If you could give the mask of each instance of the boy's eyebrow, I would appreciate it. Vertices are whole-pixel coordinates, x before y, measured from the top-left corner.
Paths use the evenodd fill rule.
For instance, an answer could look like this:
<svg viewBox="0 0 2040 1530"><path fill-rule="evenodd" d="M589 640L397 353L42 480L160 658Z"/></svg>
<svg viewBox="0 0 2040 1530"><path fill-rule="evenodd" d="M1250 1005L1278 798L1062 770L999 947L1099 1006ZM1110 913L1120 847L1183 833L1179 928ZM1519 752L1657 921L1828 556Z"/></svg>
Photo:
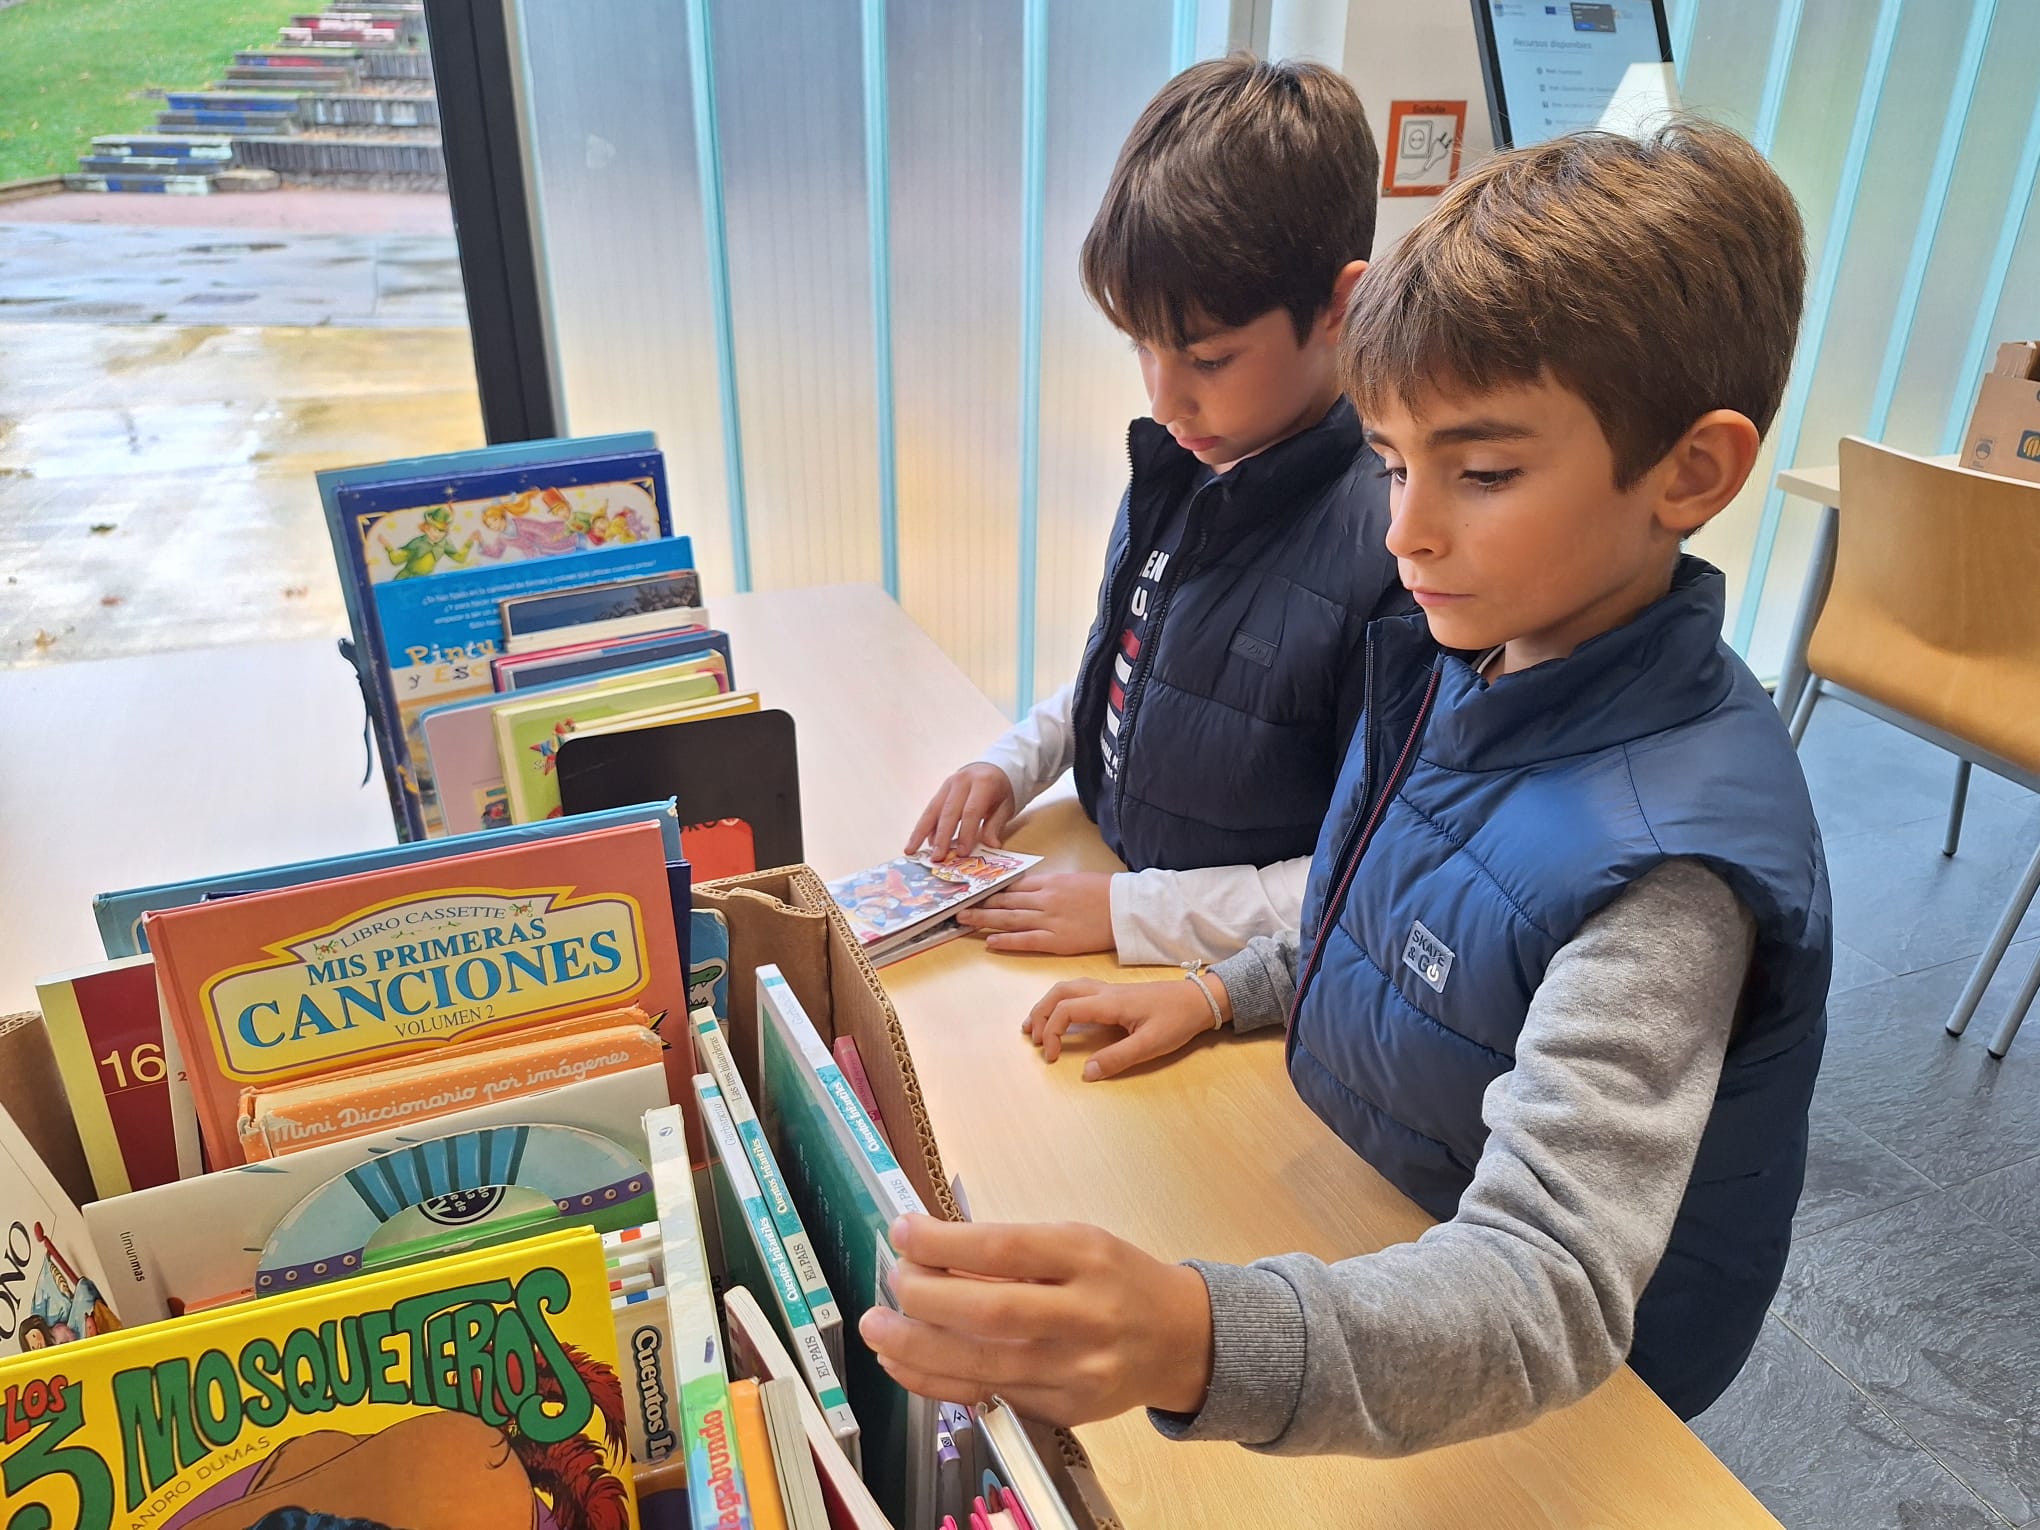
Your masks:
<svg viewBox="0 0 2040 1530"><path fill-rule="evenodd" d="M1499 419L1481 418L1429 431L1426 443L1433 447L1474 442L1520 440L1534 437L1538 432L1527 424ZM1395 445L1384 434L1370 427L1363 431L1365 439L1372 445Z"/></svg>

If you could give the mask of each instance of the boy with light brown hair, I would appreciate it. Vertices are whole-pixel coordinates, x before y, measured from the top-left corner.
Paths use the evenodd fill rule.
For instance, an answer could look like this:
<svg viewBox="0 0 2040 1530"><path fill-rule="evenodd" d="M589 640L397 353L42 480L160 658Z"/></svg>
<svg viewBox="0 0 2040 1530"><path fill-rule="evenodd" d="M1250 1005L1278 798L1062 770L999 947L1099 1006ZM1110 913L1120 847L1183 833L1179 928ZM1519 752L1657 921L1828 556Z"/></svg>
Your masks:
<svg viewBox="0 0 2040 1530"><path fill-rule="evenodd" d="M898 1228L900 1313L872 1311L860 1331L904 1384L949 1399L998 1392L1023 1410L1071 1423L1146 1403L1164 1433L1283 1452L1403 1453L1514 1427L1592 1391L1625 1359L1684 1418L1717 1398L1745 1362L1782 1273L1805 1164L1808 1106L1823 1049L1832 936L1824 853L1796 757L1770 698L1721 637L1724 579L1680 546L1732 500L1750 474L1791 365L1804 282L1801 223L1788 190L1751 146L1723 128L1681 122L1640 141L1589 133L1502 155L1474 170L1360 286L1344 327L1343 370L1394 484L1387 544L1423 612L1368 631L1367 706L1316 853L1302 926L1181 982L1060 985L1025 1022L1051 1062L1077 1024L1127 1032L1089 1060L1087 1078L1163 1057L1213 1027L1287 1027L1288 1071L1305 1104L1439 1223L1414 1243L1331 1264L1297 1253L1242 1266L1164 1264L1094 1227L905 1224Z"/></svg>

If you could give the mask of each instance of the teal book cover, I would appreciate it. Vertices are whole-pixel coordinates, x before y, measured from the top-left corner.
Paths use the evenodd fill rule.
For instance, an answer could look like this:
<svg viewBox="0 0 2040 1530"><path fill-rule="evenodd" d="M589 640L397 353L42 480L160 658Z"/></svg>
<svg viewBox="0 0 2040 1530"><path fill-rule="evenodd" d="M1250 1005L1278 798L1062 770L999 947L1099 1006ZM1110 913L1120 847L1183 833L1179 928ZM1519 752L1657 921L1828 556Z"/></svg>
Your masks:
<svg viewBox="0 0 2040 1530"><path fill-rule="evenodd" d="M898 1526L934 1524L936 1405L895 1383L855 1331L858 1319L873 1305L895 1306L889 1277L898 1260L887 1231L898 1215L925 1210L776 966L758 968L759 1014L763 1056L761 1113L767 1137L842 1312L845 1332L844 1384L862 1433L866 1481L889 1518Z"/></svg>

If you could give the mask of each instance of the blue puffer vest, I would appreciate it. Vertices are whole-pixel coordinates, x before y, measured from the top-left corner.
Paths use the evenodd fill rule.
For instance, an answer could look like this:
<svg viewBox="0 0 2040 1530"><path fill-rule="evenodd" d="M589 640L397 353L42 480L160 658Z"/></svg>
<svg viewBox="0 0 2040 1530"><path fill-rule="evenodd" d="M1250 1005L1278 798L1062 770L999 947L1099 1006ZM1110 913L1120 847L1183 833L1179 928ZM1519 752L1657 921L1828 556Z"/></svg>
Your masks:
<svg viewBox="0 0 2040 1530"><path fill-rule="evenodd" d="M1311 853L1362 704L1360 657L1369 620L1413 609L1386 551L1387 486L1350 403L1342 398L1317 425L1239 464L1198 491L1148 620L1146 641L1125 691L1118 779L1106 780L1100 743L1113 667L1133 585L1164 514L1188 492L1199 463L1151 419L1129 427L1130 482L1114 526L1103 583L1073 702L1076 784L1084 811L1104 829L1109 847L1133 870L1268 864Z"/></svg>
<svg viewBox="0 0 2040 1530"><path fill-rule="evenodd" d="M1782 1274L1805 1166L1808 1106L1823 1048L1832 945L1826 866L1813 811L1781 717L1754 677L1720 639L1725 587L1718 570L1683 557L1670 593L1632 621L1556 660L1484 685L1464 659L1434 647L1421 617L1378 623L1369 631L1367 708L1316 853L1304 914L1305 953L1288 1041L1289 1074L1304 1101L1354 1149L1435 1218L1452 1217L1487 1136L1480 1109L1485 1087L1509 1069L1528 1006L1552 958L1589 917L1666 858L1695 857L1724 879L1755 919L1756 949L1716 1098L1667 1250L1638 1305L1631 1366L1684 1418L1708 1406L1742 1368Z"/></svg>

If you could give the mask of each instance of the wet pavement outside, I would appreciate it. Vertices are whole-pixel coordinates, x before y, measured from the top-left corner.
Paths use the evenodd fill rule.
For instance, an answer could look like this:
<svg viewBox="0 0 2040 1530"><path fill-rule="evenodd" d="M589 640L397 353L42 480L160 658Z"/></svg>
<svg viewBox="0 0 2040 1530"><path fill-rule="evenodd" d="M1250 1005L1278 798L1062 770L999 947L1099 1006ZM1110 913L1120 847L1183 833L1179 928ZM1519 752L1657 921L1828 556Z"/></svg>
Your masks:
<svg viewBox="0 0 2040 1530"><path fill-rule="evenodd" d="M54 197L0 205L0 667L344 632L344 613L312 474L325 467L472 447L483 439L458 271L443 197L288 191L248 197ZM216 226L183 224L199 207L160 208L170 201L219 205ZM84 221L138 202L144 225ZM252 221L268 201L270 226Z"/></svg>

